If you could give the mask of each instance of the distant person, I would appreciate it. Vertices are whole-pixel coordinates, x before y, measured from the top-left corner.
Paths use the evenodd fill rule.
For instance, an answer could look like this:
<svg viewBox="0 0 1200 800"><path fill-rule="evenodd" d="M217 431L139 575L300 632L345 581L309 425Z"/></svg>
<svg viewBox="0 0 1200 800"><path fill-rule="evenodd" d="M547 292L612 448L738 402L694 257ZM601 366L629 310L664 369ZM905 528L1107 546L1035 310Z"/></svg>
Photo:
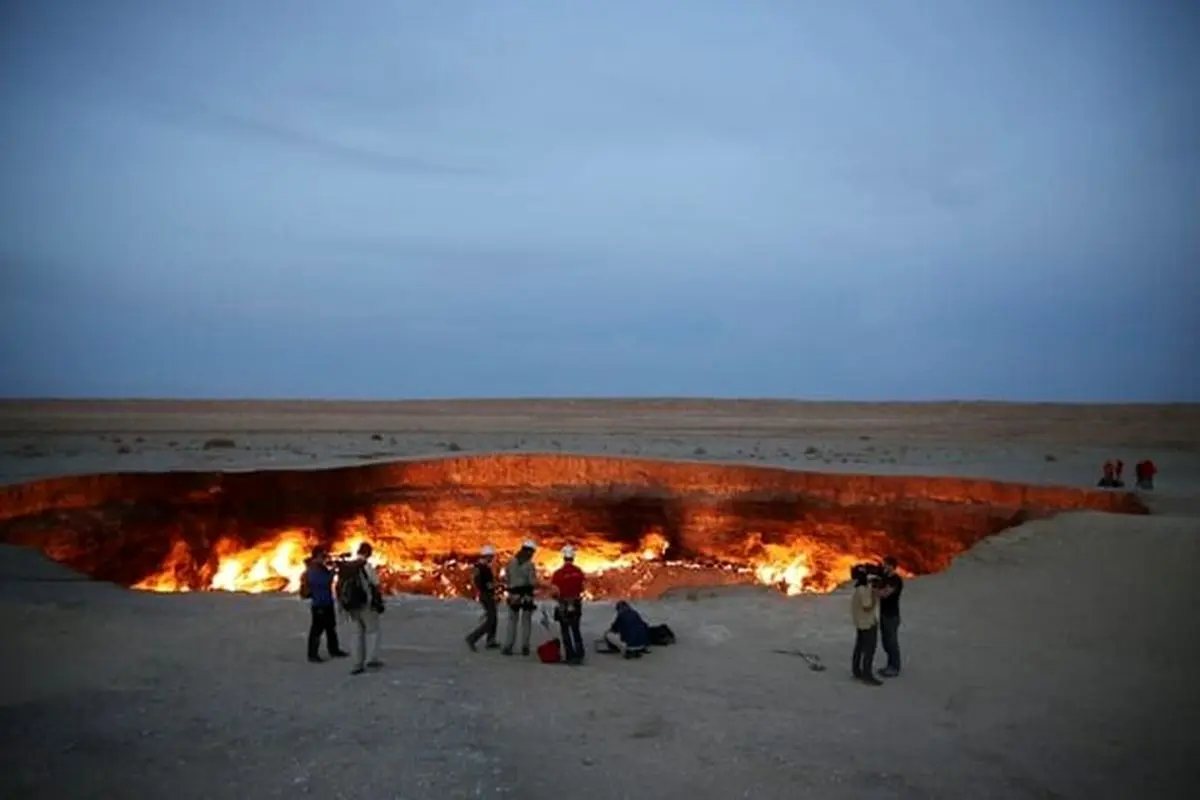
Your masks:
<svg viewBox="0 0 1200 800"><path fill-rule="evenodd" d="M494 649L498 647L497 636L498 619L495 577L493 567L496 549L490 544L483 547L479 558L474 568L473 581L479 602L484 612L484 618L480 623L466 638L467 645L474 651L480 638L486 637L485 649Z"/></svg>
<svg viewBox="0 0 1200 800"><path fill-rule="evenodd" d="M1157 468L1153 461L1149 460L1144 460L1139 462L1135 467L1135 476L1137 488L1143 490L1154 490L1154 480L1157 473Z"/></svg>
<svg viewBox="0 0 1200 800"><path fill-rule="evenodd" d="M384 666L380 658L381 636L380 617L384 610L382 590L375 568L369 560L374 550L369 543L362 542L353 558L343 563L338 572L337 595L339 604L357 629L354 652L355 665L350 674L361 674L368 668L374 669Z"/></svg>
<svg viewBox="0 0 1200 800"><path fill-rule="evenodd" d="M856 636L852 659L852 672L855 678L866 684L877 686L882 684L875 675L873 664L878 641L878 632L879 576L857 567L854 571L855 584L851 601L852 620L856 630Z"/></svg>
<svg viewBox="0 0 1200 800"><path fill-rule="evenodd" d="M1102 468L1102 476L1096 485L1101 488L1113 488L1116 486L1115 471L1115 466L1112 461L1105 461Z"/></svg>
<svg viewBox="0 0 1200 800"><path fill-rule="evenodd" d="M616 615L604 637L608 645L621 652L626 659L640 658L646 651L649 644L649 627L639 613L627 601L620 601L615 605Z"/></svg>
<svg viewBox="0 0 1200 800"><path fill-rule="evenodd" d="M879 601L880 635L882 647L887 657L887 663L884 669L879 672L880 676L889 678L899 676L901 669L901 653L898 641L898 632L901 620L900 611L900 599L904 586L904 581L897 571L897 560L890 556L883 560L882 565L883 576L880 581Z"/></svg>
<svg viewBox="0 0 1200 800"><path fill-rule="evenodd" d="M510 656L517 641L518 625L520 629L520 643L522 655L528 656L530 652L530 642L532 630L532 617L536 607L535 595L538 583L536 569L532 559L536 546L534 542L526 540L505 569L508 612L505 644L501 652Z"/></svg>
<svg viewBox="0 0 1200 800"><path fill-rule="evenodd" d="M569 545L562 550L563 565L551 576L551 582L557 602L555 615L560 625L566 664L577 665L584 661L585 651L581 630L582 605L585 582L585 576L581 569L574 564L575 548Z"/></svg>
<svg viewBox="0 0 1200 800"><path fill-rule="evenodd" d="M306 563L306 569L301 581L301 596L310 600L311 622L307 642L308 662L321 663L319 648L321 637L325 636L329 656L333 658L347 657L349 654L340 648L336 626L336 614L334 592L334 574L328 565L328 553L324 547L316 547Z"/></svg>
<svg viewBox="0 0 1200 800"><path fill-rule="evenodd" d="M1120 487L1124 485L1123 478L1124 461L1120 459L1116 459L1114 466L1114 476L1117 483Z"/></svg>

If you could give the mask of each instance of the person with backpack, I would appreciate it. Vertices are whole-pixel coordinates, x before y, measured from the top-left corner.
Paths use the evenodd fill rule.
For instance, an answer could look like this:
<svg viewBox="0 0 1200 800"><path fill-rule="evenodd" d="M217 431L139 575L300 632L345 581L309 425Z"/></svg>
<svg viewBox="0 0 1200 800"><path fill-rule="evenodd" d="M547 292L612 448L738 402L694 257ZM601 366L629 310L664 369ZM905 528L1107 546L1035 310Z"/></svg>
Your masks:
<svg viewBox="0 0 1200 800"><path fill-rule="evenodd" d="M538 583L536 567L531 560L536 547L534 542L527 539L505 569L508 612L505 645L501 651L503 655L511 656L516 643L518 624L520 628L521 653L527 657L530 653L530 642L532 630L532 615L537 606L535 596Z"/></svg>
<svg viewBox="0 0 1200 800"><path fill-rule="evenodd" d="M560 626L566 664L577 665L583 662L585 655L584 645L580 628L585 577L583 571L574 563L575 551L574 546L568 545L562 551L563 565L551 576L551 581L557 601L555 616Z"/></svg>
<svg viewBox="0 0 1200 800"><path fill-rule="evenodd" d="M498 621L495 578L492 567L495 555L495 548L490 544L484 546L473 572L473 581L479 600L484 612L484 618L480 623L465 639L470 650L475 651L478 640L486 635L486 649L494 649L499 646L496 640Z"/></svg>
<svg viewBox="0 0 1200 800"><path fill-rule="evenodd" d="M380 617L384 609L382 591L376 571L369 559L373 552L372 546L364 541L358 548L355 557L343 562L338 570L337 583L337 596L339 606L355 625L356 635L354 651L355 665L350 674L361 674L368 668L378 668L384 666L379 657L381 642Z"/></svg>
<svg viewBox="0 0 1200 800"><path fill-rule="evenodd" d="M319 663L323 661L319 654L319 647L321 636L325 637L330 658L346 657L350 654L340 648L336 627L336 618L334 594L334 575L327 562L328 554L324 547L319 546L314 549L310 558L306 563L306 569L301 578L300 597L310 600L311 622L307 642L308 662Z"/></svg>

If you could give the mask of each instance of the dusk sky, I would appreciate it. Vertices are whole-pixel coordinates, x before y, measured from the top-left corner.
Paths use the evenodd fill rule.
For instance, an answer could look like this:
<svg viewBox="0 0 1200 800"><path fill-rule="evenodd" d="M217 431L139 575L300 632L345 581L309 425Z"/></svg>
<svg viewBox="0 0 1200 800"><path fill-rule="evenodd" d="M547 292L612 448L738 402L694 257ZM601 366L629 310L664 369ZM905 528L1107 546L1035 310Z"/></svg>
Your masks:
<svg viewBox="0 0 1200 800"><path fill-rule="evenodd" d="M790 0L545 2L374 0L6 0L0 7L0 394L7 396L233 397L726 396L828 399L1200 400L1200 4L1189 0Z"/></svg>

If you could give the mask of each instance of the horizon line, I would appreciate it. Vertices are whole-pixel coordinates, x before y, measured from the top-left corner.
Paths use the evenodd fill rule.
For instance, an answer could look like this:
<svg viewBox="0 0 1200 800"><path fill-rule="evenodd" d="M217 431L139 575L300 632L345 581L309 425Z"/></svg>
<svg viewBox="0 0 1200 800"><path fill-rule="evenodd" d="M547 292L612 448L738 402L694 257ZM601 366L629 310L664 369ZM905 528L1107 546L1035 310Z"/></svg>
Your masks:
<svg viewBox="0 0 1200 800"><path fill-rule="evenodd" d="M984 398L879 399L875 400L853 399L779 397L686 395L534 396L466 396L387 398L373 398L236 396L220 397L82 396L0 397L0 405L89 403L98 404L137 403L172 404L202 403L225 404L243 403L254 404L344 404L377 405L460 403L613 403L767 403L805 405L847 405L932 406L936 405L993 406L1058 406L1155 407L1200 406L1200 401L1178 400L1024 400Z"/></svg>

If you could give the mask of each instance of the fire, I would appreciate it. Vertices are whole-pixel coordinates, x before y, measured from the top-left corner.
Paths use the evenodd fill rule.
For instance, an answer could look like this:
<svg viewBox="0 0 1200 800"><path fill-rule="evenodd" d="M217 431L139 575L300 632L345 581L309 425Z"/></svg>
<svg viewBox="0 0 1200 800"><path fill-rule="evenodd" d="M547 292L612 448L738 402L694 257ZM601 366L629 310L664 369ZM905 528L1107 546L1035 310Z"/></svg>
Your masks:
<svg viewBox="0 0 1200 800"><path fill-rule="evenodd" d="M775 587L789 595L830 590L846 579L850 565L861 559L844 554L824 552L818 543L802 541L792 545L765 544L754 534L746 538L739 552L724 558L695 561L673 558L668 540L660 531L650 531L633 548L595 536L577 544L576 564L593 579L593 590L633 594L653 582L656 571L708 570L725 576L724 581L749 582ZM207 555L193 552L182 540L176 542L155 573L134 584L135 589L159 592L210 590L253 593L298 591L308 553L321 541L315 530L288 529L250 547L229 538L219 539ZM428 533L390 531L384 536L372 537L366 520L360 518L349 523L330 549L333 554L352 554L363 540L373 542L373 560L388 591L452 596L470 595L469 565L474 559L474 547L457 554L444 546L439 554L421 546L431 542ZM533 560L545 577L562 563L558 546L540 546ZM507 554L517 550L519 540L495 542L502 555L497 566L502 572Z"/></svg>

